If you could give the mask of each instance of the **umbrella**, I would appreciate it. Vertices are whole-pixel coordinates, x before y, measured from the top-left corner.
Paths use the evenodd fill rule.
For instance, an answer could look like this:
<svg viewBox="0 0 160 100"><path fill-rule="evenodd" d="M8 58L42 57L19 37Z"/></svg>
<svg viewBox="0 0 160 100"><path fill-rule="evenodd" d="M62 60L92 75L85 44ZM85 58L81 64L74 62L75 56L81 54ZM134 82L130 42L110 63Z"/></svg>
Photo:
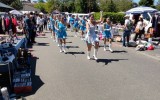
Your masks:
<svg viewBox="0 0 160 100"><path fill-rule="evenodd" d="M60 12L61 11L55 10L51 13L54 14L60 14Z"/></svg>
<svg viewBox="0 0 160 100"><path fill-rule="evenodd" d="M11 10L10 12L11 14L20 15L24 15L22 13L16 10Z"/></svg>
<svg viewBox="0 0 160 100"><path fill-rule="evenodd" d="M0 8L7 9L15 9L7 5L0 2Z"/></svg>
<svg viewBox="0 0 160 100"><path fill-rule="evenodd" d="M159 10L149 7L145 7L141 6L139 7L133 8L127 11L126 10L126 14L134 13L138 13L139 15L139 13L148 12L155 12Z"/></svg>

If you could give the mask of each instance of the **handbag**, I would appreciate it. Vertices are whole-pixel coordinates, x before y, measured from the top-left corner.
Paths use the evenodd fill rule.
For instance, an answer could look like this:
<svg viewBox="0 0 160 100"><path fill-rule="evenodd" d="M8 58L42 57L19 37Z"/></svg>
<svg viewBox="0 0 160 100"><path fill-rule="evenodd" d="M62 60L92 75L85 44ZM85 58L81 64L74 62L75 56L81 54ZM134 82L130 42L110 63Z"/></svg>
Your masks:
<svg viewBox="0 0 160 100"><path fill-rule="evenodd" d="M136 28L135 31L135 33L139 33L140 29L138 28Z"/></svg>

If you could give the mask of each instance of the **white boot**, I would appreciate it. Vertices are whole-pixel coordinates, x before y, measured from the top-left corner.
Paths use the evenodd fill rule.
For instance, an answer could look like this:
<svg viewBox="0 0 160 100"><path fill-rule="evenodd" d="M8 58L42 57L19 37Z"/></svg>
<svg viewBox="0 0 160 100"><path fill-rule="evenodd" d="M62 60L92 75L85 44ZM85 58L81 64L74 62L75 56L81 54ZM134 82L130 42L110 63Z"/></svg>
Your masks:
<svg viewBox="0 0 160 100"><path fill-rule="evenodd" d="M64 52L62 50L62 45L59 45L60 49L60 53Z"/></svg>
<svg viewBox="0 0 160 100"><path fill-rule="evenodd" d="M109 44L109 49L112 54L113 50L111 48L111 44Z"/></svg>
<svg viewBox="0 0 160 100"><path fill-rule="evenodd" d="M75 32L75 37L77 37L77 32Z"/></svg>
<svg viewBox="0 0 160 100"><path fill-rule="evenodd" d="M90 56L90 51L88 51L87 54L87 59L90 60L91 59Z"/></svg>
<svg viewBox="0 0 160 100"><path fill-rule="evenodd" d="M104 44L104 51L106 51L106 44Z"/></svg>
<svg viewBox="0 0 160 100"><path fill-rule="evenodd" d="M64 44L63 49L64 53L66 53L66 49L65 51L66 47Z"/></svg>
<svg viewBox="0 0 160 100"><path fill-rule="evenodd" d="M60 45L60 42L57 38L57 46L59 47L63 45Z"/></svg>
<svg viewBox="0 0 160 100"><path fill-rule="evenodd" d="M98 59L97 56L98 49L94 49L94 53L93 57L96 61Z"/></svg>

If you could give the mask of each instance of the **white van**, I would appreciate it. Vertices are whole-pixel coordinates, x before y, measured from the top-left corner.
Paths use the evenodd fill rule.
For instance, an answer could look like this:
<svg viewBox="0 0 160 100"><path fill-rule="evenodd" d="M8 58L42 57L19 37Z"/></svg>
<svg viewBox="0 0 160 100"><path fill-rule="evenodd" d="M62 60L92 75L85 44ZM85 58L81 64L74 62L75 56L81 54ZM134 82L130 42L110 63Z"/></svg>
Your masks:
<svg viewBox="0 0 160 100"><path fill-rule="evenodd" d="M77 14L80 19L84 16L87 17L89 17L90 14L82 13L72 13L72 15L77 16Z"/></svg>

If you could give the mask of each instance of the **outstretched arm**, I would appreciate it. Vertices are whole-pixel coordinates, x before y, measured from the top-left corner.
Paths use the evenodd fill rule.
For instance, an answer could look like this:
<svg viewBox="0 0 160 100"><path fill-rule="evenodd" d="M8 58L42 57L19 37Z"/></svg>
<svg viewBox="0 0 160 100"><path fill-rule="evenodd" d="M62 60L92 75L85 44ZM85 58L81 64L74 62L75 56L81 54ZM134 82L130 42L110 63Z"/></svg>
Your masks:
<svg viewBox="0 0 160 100"><path fill-rule="evenodd" d="M100 20L96 21L95 20L95 24L98 24L102 22L103 20L103 11L100 11Z"/></svg>

